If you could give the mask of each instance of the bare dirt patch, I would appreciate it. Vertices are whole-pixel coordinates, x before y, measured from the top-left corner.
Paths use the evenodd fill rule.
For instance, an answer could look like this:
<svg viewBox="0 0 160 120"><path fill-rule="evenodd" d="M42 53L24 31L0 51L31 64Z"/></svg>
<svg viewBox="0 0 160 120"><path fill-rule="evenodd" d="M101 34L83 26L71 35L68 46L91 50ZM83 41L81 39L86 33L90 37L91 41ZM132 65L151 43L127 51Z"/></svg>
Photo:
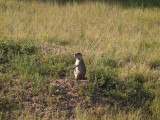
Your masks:
<svg viewBox="0 0 160 120"><path fill-rule="evenodd" d="M55 117L59 118L60 117L64 116L67 118L74 118L75 116L75 109L77 106L78 105L81 107L85 108L89 108L91 107L93 103L86 99L86 95L79 94L78 88L80 84L87 85L87 81L85 80L79 81L64 79L58 79L54 80L50 80L49 86L52 87L52 91L50 92L48 91L42 92L43 97L42 95L41 101L38 94L35 96L33 96L29 93L30 85L25 84L28 90L28 97L24 100L23 104L24 108L30 108L35 112L42 117L46 117L48 118L49 113L53 113ZM95 102L94 100L93 102Z"/></svg>

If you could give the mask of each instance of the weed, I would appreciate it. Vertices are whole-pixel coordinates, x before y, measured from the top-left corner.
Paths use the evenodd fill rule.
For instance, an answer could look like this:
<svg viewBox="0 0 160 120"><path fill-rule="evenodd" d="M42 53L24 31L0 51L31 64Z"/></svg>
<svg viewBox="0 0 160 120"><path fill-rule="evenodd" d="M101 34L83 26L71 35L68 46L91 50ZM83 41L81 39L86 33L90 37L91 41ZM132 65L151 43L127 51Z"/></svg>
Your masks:
<svg viewBox="0 0 160 120"><path fill-rule="evenodd" d="M160 60L158 58L157 60L155 59L153 60L151 60L149 64L152 70L153 69L158 69L160 66Z"/></svg>

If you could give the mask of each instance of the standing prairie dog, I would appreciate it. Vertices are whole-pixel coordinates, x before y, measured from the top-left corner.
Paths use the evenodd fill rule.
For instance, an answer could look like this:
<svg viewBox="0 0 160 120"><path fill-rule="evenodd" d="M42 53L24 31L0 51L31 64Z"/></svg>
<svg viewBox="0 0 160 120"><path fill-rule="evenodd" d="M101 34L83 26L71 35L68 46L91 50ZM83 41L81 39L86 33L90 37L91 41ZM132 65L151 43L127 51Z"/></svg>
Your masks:
<svg viewBox="0 0 160 120"><path fill-rule="evenodd" d="M75 69L74 70L75 80L80 80L85 78L86 70L85 64L83 60L82 55L81 53L75 53L74 56L76 59L75 66L74 67Z"/></svg>

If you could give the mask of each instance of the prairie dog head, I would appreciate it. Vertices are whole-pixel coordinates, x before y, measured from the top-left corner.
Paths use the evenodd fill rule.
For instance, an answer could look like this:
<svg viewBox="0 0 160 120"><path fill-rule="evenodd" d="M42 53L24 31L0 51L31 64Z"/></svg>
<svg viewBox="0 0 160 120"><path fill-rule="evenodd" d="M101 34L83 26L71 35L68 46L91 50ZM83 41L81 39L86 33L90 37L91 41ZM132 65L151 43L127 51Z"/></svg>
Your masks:
<svg viewBox="0 0 160 120"><path fill-rule="evenodd" d="M77 59L82 59L82 54L80 53L74 53L74 57Z"/></svg>

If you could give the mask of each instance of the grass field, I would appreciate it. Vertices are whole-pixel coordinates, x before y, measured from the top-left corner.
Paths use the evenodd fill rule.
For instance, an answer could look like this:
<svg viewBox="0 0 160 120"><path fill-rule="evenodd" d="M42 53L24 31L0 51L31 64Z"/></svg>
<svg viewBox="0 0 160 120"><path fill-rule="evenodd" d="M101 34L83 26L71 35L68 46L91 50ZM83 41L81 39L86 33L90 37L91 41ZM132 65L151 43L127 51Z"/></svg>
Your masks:
<svg viewBox="0 0 160 120"><path fill-rule="evenodd" d="M156 0L151 1L147 0L129 0L125 3L123 0L103 1L77 0L73 1L61 0L0 0L0 119L5 120L22 119L27 120L44 119L42 120L55 119L98 120L147 120L160 120L160 2ZM76 52L82 52L87 69L87 82L72 82L74 77L73 72L68 69L73 65L75 61L73 55ZM59 84L64 84L63 87ZM58 89L62 87L63 89Z"/></svg>

